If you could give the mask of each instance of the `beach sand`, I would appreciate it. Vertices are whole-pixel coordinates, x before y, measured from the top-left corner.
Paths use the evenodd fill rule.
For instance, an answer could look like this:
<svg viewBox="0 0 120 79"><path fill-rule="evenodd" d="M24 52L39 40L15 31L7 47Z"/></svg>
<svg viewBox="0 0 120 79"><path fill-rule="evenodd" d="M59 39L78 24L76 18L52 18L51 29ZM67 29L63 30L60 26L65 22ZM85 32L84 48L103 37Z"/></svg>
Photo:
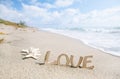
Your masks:
<svg viewBox="0 0 120 79"><path fill-rule="evenodd" d="M0 25L0 32L4 32L6 34L0 34L0 39L4 39L3 43L0 43L0 79L120 79L120 57L114 56L106 53L94 48L90 47L86 45L82 42L78 40L74 39L64 36L36 29L37 28L20 28L16 29L16 28L1 24ZM74 62L78 62L78 60L80 56L84 56L93 55L93 57L91 65L93 65L95 66L93 70L86 69L82 68L72 68L67 66L51 65L42 65L36 64L40 62L42 63L43 62L46 51L51 51L49 61L51 61L56 60L58 56L62 53L64 53L68 55L68 56L73 55L75 56ZM32 47L39 48L42 55L40 56L38 60L33 60L35 59L29 58L24 60L22 59L23 57L21 54L21 50L29 48L30 47Z"/></svg>

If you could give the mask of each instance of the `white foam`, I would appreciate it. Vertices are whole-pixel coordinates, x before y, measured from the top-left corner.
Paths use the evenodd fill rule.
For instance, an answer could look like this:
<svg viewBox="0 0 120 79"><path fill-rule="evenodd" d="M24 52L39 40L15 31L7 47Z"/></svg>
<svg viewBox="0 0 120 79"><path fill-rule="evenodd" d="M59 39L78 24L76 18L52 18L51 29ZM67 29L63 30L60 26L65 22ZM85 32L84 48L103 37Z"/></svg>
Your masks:
<svg viewBox="0 0 120 79"><path fill-rule="evenodd" d="M110 49L108 48L117 47L118 46L119 47L120 41L118 40L120 37L116 38L118 37L114 37L114 34L113 36L108 34L101 33L95 32L88 32L90 31L81 32L77 31L73 30L75 31L68 30L64 29L66 30L59 30L48 28L46 28L41 30L44 30L49 31L55 33L56 33L70 37L81 40L81 41L90 46L98 49L113 55L120 56L120 47L119 49L118 47L119 51L108 50Z"/></svg>

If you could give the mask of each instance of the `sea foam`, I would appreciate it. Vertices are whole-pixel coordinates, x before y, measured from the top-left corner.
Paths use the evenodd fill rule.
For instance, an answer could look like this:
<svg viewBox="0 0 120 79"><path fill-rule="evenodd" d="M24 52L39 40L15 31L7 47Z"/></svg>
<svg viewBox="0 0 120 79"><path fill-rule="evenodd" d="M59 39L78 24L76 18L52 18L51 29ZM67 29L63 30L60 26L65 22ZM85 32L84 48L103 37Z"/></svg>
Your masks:
<svg viewBox="0 0 120 79"><path fill-rule="evenodd" d="M116 28L118 27L114 28L42 28L42 30L50 31L51 32L60 34L70 37L81 40L83 42L88 45L101 50L107 53L109 53L113 55L120 56L120 28Z"/></svg>

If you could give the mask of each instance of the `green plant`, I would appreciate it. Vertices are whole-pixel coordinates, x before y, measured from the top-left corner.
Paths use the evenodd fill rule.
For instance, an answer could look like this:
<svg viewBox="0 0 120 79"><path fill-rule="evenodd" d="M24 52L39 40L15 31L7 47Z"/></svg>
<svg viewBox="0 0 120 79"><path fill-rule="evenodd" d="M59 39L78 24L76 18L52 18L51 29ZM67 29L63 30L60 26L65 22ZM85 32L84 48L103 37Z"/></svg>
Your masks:
<svg viewBox="0 0 120 79"><path fill-rule="evenodd" d="M19 27L26 27L26 25L25 21L21 21L20 19L20 22L18 24Z"/></svg>
<svg viewBox="0 0 120 79"><path fill-rule="evenodd" d="M25 25L25 21L20 21L19 24L24 26Z"/></svg>
<svg viewBox="0 0 120 79"><path fill-rule="evenodd" d="M27 26L25 22L26 21L21 21L21 19L19 23L17 23L5 20L0 18L0 23L3 24L12 26L16 28L22 28L27 27Z"/></svg>

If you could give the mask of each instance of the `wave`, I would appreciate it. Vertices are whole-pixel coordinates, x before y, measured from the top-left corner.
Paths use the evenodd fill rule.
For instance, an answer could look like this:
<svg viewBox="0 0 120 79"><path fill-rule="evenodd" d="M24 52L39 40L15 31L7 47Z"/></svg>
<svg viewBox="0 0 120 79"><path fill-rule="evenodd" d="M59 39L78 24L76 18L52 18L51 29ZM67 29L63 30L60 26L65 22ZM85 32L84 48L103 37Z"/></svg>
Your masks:
<svg viewBox="0 0 120 79"><path fill-rule="evenodd" d="M109 53L113 55L120 56L120 44L119 46L120 42L120 35L119 37L120 33L120 30L117 29L116 31L116 28L109 30L111 29L107 29L101 28L103 29L89 28L91 29L87 28L82 29L80 28L81 29L75 28L68 28L62 29L64 28L60 29L46 28L41 29L44 30L49 31L55 33L56 33L70 37L81 40L83 42L88 45L101 50Z"/></svg>
<svg viewBox="0 0 120 79"><path fill-rule="evenodd" d="M47 28L43 28L46 29L50 29L63 30L68 30L82 32L91 32L104 33L120 33L120 26L118 27L88 27L90 28L86 27L61 27Z"/></svg>
<svg viewBox="0 0 120 79"><path fill-rule="evenodd" d="M73 28L64 28L64 30L79 31L84 32L98 32L101 33L99 32L104 33L120 33L120 27L110 28L79 28L75 27Z"/></svg>

